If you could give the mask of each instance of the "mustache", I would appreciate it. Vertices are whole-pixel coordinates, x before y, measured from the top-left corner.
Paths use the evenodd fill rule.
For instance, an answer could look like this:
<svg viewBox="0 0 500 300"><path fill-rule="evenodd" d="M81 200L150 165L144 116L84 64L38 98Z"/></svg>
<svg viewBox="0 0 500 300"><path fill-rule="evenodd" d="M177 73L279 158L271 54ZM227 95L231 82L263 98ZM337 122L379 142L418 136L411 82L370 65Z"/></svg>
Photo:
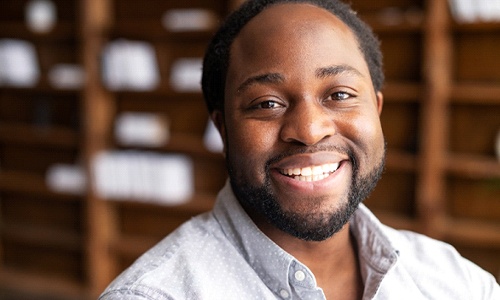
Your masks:
<svg viewBox="0 0 500 300"><path fill-rule="evenodd" d="M272 156L267 160L265 166L266 172L269 172L271 165L285 158L296 155L303 154L319 152L335 152L343 154L348 156L353 165L354 169L357 169L357 160L353 152L350 148L345 147L336 145L315 145L311 146L301 146L293 148Z"/></svg>

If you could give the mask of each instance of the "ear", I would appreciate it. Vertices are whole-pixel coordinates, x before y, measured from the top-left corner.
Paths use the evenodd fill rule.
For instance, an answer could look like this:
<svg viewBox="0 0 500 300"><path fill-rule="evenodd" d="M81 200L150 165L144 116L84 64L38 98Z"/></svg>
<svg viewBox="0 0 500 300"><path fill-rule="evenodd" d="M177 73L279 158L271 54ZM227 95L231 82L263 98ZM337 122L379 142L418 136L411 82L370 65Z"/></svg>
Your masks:
<svg viewBox="0 0 500 300"><path fill-rule="evenodd" d="M223 113L219 110L214 110L211 114L210 116L212 121L217 129L220 135L224 145L223 154L225 157L227 146L226 148L227 143L226 138L226 131L224 118Z"/></svg>
<svg viewBox="0 0 500 300"><path fill-rule="evenodd" d="M383 96L382 92L378 91L376 94L376 100L377 110L380 117L382 111L383 105Z"/></svg>

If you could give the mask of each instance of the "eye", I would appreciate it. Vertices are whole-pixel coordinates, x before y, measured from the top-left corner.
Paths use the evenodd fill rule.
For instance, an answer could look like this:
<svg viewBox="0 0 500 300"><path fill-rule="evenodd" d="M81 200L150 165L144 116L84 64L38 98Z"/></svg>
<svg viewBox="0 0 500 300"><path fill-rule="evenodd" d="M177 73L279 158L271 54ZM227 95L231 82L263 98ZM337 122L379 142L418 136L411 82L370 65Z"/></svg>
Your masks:
<svg viewBox="0 0 500 300"><path fill-rule="evenodd" d="M276 101L270 100L265 100L267 101L263 101L254 106L254 108L259 109L273 109L281 107L282 105Z"/></svg>
<svg viewBox="0 0 500 300"><path fill-rule="evenodd" d="M352 97L352 95L348 93L343 91L340 91L338 92L333 93L329 96L334 100L336 100L341 101L346 100Z"/></svg>

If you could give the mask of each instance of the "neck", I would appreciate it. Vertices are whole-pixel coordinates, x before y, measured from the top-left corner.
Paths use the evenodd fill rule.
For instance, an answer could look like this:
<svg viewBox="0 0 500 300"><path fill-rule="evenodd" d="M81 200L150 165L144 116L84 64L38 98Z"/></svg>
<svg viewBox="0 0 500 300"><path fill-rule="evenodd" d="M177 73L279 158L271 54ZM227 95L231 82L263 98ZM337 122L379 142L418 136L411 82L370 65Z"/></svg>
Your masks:
<svg viewBox="0 0 500 300"><path fill-rule="evenodd" d="M349 224L346 224L342 229L329 239L320 242L312 241L304 241L282 232L271 225L265 226L259 226L266 235L282 248L308 267L313 273L316 279L318 286L322 288L328 299L360 299L362 296L363 284L360 271L357 248L357 244L349 229Z"/></svg>

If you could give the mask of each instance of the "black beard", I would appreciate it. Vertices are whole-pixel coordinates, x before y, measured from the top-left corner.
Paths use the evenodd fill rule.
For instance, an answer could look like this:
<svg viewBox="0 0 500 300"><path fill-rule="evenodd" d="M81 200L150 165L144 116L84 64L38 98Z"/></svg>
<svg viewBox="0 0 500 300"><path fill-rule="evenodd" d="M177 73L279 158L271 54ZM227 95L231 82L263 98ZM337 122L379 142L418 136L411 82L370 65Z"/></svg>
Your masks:
<svg viewBox="0 0 500 300"><path fill-rule="evenodd" d="M319 215L316 213L300 213L283 211L271 189L269 170L266 166L266 179L264 184L259 187L252 187L242 181L241 177L237 176L232 168L233 165L228 161L230 180L233 191L243 207L248 211L252 211L265 217L265 219L279 229L297 238L308 241L322 241L331 237L345 226L358 207L361 202L368 197L375 187L382 175L385 163L385 153L378 163L367 175L363 176L359 175L359 166L356 160L352 154L348 152L353 168L353 174L351 180L351 187L347 196L347 201L343 201L342 206L330 212L326 212Z"/></svg>

